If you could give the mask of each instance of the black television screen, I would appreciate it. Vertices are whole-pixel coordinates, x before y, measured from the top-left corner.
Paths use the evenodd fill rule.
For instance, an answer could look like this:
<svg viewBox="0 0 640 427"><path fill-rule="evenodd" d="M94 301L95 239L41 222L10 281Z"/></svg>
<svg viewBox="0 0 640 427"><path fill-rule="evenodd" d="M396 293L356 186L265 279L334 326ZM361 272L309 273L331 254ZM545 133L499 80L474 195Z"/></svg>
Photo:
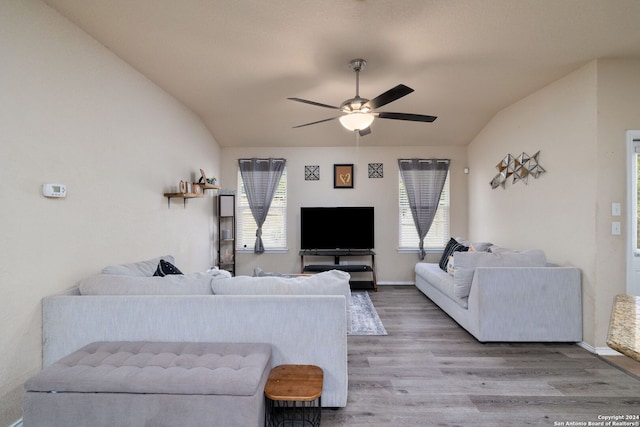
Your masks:
<svg viewBox="0 0 640 427"><path fill-rule="evenodd" d="M374 207L301 207L301 249L374 249Z"/></svg>

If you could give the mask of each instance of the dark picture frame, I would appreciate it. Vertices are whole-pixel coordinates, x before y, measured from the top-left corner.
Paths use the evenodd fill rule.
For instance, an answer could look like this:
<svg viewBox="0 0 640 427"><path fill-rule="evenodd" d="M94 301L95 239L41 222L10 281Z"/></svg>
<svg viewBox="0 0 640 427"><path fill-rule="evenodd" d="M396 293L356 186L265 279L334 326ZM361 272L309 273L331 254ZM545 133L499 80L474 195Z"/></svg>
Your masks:
<svg viewBox="0 0 640 427"><path fill-rule="evenodd" d="M354 164L334 164L334 188L354 188Z"/></svg>

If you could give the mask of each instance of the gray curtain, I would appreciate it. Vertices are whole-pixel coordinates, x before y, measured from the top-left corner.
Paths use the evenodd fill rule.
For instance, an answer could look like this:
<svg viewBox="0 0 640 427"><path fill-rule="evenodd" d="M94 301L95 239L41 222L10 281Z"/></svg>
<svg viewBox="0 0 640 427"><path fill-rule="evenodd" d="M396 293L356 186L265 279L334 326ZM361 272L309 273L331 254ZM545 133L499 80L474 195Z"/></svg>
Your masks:
<svg viewBox="0 0 640 427"><path fill-rule="evenodd" d="M254 249L254 253L264 253L264 247L261 236L262 234L262 226L267 216L270 206L286 164L286 160L281 158L270 158L264 159L253 158L249 159L239 159L239 166L250 209L257 225L256 238Z"/></svg>
<svg viewBox="0 0 640 427"><path fill-rule="evenodd" d="M419 237L419 260L425 259L424 239L428 232L434 219L449 168L450 159L415 159L398 159L401 176L406 189L409 203L413 218Z"/></svg>

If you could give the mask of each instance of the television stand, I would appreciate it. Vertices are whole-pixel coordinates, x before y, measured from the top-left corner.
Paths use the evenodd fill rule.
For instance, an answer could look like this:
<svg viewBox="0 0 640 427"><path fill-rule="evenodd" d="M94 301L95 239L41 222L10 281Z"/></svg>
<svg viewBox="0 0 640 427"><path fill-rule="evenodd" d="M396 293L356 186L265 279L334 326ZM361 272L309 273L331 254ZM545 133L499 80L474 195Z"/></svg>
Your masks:
<svg viewBox="0 0 640 427"><path fill-rule="evenodd" d="M375 252L371 249L337 249L333 250L317 249L304 249L299 252L301 259L301 273L315 273L332 270L338 270L350 273L362 272L371 273L372 279L368 281L350 280L351 289L361 289L362 287L371 288L377 292L377 282L375 270ZM340 257L350 257L351 256L370 257L370 264L340 264ZM310 256L333 257L333 264L305 264L305 258Z"/></svg>

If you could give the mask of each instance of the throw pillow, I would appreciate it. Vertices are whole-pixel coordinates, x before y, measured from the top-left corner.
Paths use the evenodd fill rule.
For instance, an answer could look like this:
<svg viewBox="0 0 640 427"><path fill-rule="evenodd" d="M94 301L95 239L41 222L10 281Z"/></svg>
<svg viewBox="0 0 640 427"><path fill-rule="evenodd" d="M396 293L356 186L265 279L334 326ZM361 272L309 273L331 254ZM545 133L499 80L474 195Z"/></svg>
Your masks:
<svg viewBox="0 0 640 427"><path fill-rule="evenodd" d="M476 252L488 252L489 248L492 244L489 242L474 242L469 245L474 247Z"/></svg>
<svg viewBox="0 0 640 427"><path fill-rule="evenodd" d="M452 256L450 256L447 265L447 272L451 275L453 276L455 271L454 262L454 257Z"/></svg>
<svg viewBox="0 0 640 427"><path fill-rule="evenodd" d="M467 252L469 248L461 244L454 238L450 238L450 239L445 248L439 263L439 267L444 271L447 272L447 264L449 260L449 257L453 255L453 253L458 251L463 252Z"/></svg>
<svg viewBox="0 0 640 427"><path fill-rule="evenodd" d="M183 274L176 266L169 262L161 259L158 264L157 268L153 276L158 276L163 277L167 275L181 275Z"/></svg>

